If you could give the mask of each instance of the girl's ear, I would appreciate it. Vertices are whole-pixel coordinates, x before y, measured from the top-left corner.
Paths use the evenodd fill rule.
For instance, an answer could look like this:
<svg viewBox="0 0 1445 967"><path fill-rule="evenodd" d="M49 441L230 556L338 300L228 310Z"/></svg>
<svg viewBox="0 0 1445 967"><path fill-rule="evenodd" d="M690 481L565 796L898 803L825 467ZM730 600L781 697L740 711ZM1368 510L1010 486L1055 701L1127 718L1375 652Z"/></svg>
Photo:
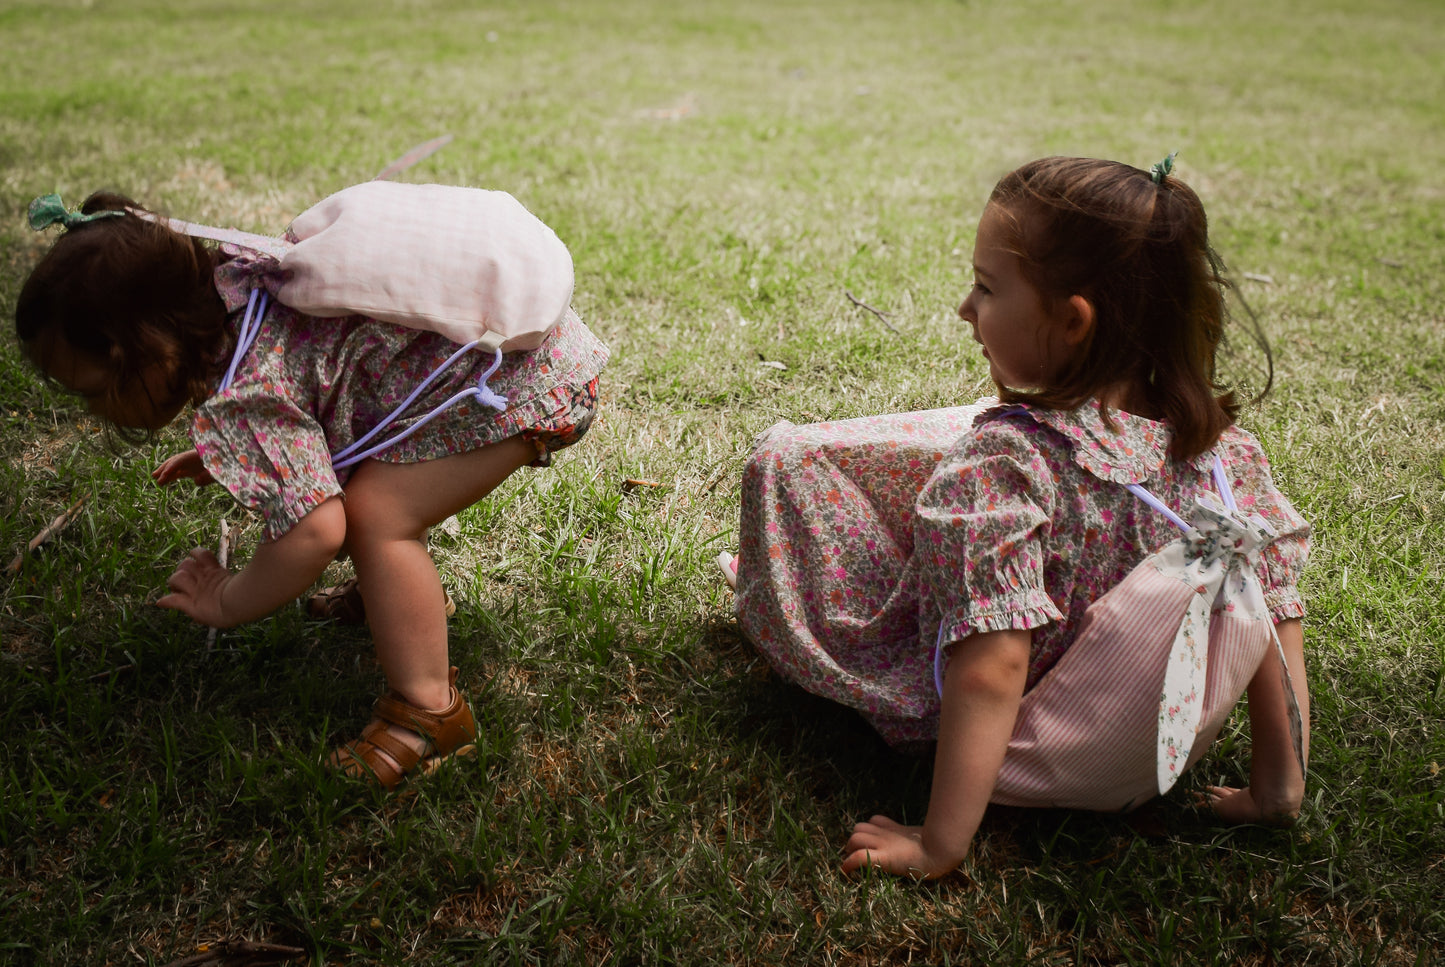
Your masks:
<svg viewBox="0 0 1445 967"><path fill-rule="evenodd" d="M1095 308L1085 296L1075 294L1062 304L1062 336L1067 346L1076 347L1085 344L1093 332L1096 319Z"/></svg>

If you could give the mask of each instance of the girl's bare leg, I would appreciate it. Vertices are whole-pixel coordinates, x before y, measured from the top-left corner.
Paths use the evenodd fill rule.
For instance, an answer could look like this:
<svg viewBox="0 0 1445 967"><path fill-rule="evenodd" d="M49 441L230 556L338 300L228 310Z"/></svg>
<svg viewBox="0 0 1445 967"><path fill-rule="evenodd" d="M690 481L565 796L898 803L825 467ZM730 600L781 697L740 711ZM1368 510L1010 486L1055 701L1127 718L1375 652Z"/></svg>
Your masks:
<svg viewBox="0 0 1445 967"><path fill-rule="evenodd" d="M361 464L344 488L347 525L346 547L355 566L377 655L389 686L412 705L437 711L450 704L448 640L443 587L425 543L427 529L486 496L512 473L536 457L535 445L517 436L479 450L416 464L390 464L369 460ZM397 732L397 737L421 750L424 743L413 732Z"/></svg>

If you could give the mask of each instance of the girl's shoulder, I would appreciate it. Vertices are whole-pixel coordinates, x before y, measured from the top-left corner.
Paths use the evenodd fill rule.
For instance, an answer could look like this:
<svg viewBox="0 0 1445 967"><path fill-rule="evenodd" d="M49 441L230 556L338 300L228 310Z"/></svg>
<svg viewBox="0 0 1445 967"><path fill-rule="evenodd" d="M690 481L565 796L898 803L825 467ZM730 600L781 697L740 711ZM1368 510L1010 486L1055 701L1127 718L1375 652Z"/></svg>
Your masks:
<svg viewBox="0 0 1445 967"><path fill-rule="evenodd" d="M1232 423L1222 432L1219 440L1213 449L1227 466L1237 462L1263 463L1268 466L1268 459L1260 440L1249 431Z"/></svg>
<svg viewBox="0 0 1445 967"><path fill-rule="evenodd" d="M1022 404L1004 404L985 410L959 444L977 457L1008 456L1032 452L1050 463L1069 463L1090 475L1106 481L1123 484L1140 483L1156 476L1167 461L1172 432L1168 424L1117 410L1105 412L1097 400L1091 400L1071 410L1056 410Z"/></svg>
<svg viewBox="0 0 1445 967"><path fill-rule="evenodd" d="M1218 454L1230 477L1232 486L1243 493L1287 504L1287 500L1279 490L1274 479L1271 463L1261 441L1249 431L1232 424L1223 433L1211 454ZM1212 459L1212 455L1206 455L1206 459Z"/></svg>

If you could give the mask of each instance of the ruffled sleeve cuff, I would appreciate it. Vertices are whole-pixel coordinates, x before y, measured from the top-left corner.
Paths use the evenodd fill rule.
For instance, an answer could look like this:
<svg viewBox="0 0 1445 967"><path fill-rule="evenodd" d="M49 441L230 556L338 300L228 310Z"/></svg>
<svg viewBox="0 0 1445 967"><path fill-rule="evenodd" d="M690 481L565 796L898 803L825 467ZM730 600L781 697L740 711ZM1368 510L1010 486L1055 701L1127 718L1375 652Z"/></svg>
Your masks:
<svg viewBox="0 0 1445 967"><path fill-rule="evenodd" d="M1276 624L1287 620L1303 618L1306 612L1303 600L1296 587L1291 586L1266 590L1265 601L1272 619Z"/></svg>
<svg viewBox="0 0 1445 967"><path fill-rule="evenodd" d="M240 505L259 512L264 517L264 537L269 541L281 538L323 501L343 492L331 465L325 439L318 426L284 397L269 395L265 387L250 384L218 393L199 408L192 422L191 437L205 467Z"/></svg>
<svg viewBox="0 0 1445 967"><path fill-rule="evenodd" d="M941 639L945 643L956 642L975 634L997 631L1018 630L1031 630L1063 619L1063 615L1051 598L1040 588L1021 589L1016 595L1005 600L993 599L984 607L961 607L945 617L942 624L943 633Z"/></svg>

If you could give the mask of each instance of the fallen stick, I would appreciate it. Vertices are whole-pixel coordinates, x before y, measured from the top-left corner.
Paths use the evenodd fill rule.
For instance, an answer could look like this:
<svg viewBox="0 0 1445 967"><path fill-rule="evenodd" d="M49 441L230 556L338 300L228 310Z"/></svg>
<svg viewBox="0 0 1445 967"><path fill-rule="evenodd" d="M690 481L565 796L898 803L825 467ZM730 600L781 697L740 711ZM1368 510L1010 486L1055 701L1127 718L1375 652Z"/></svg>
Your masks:
<svg viewBox="0 0 1445 967"><path fill-rule="evenodd" d="M34 537L30 540L26 549L18 553L6 568L6 574L13 574L18 573L23 564L25 557L57 533L70 522L86 499L82 496L73 503L70 508L56 517Z"/></svg>
<svg viewBox="0 0 1445 967"><path fill-rule="evenodd" d="M895 333L899 333L898 329L892 325L888 318L888 314L873 307L861 301L854 297L851 291L845 290L845 294L850 301L856 306L864 309L872 313L879 318L888 329Z"/></svg>
<svg viewBox="0 0 1445 967"><path fill-rule="evenodd" d="M87 679L88 682L100 682L114 675L120 674L124 672L134 670L134 664L125 664L90 675Z"/></svg>
<svg viewBox="0 0 1445 967"><path fill-rule="evenodd" d="M419 162L449 144L453 139L452 134L446 134L416 146L383 168L373 179L377 181L388 180L407 168Z"/></svg>
<svg viewBox="0 0 1445 967"><path fill-rule="evenodd" d="M303 948L265 943L223 940L213 945L202 945L197 954L170 962L166 967L199 967L206 964L215 964L221 967L261 967L305 958L308 952Z"/></svg>
<svg viewBox="0 0 1445 967"><path fill-rule="evenodd" d="M218 551L218 561L222 568L228 567L228 556L229 534L228 521L223 517L220 521L220 539ZM214 649L218 634L218 629L213 627L208 630L207 641L207 651Z"/></svg>

